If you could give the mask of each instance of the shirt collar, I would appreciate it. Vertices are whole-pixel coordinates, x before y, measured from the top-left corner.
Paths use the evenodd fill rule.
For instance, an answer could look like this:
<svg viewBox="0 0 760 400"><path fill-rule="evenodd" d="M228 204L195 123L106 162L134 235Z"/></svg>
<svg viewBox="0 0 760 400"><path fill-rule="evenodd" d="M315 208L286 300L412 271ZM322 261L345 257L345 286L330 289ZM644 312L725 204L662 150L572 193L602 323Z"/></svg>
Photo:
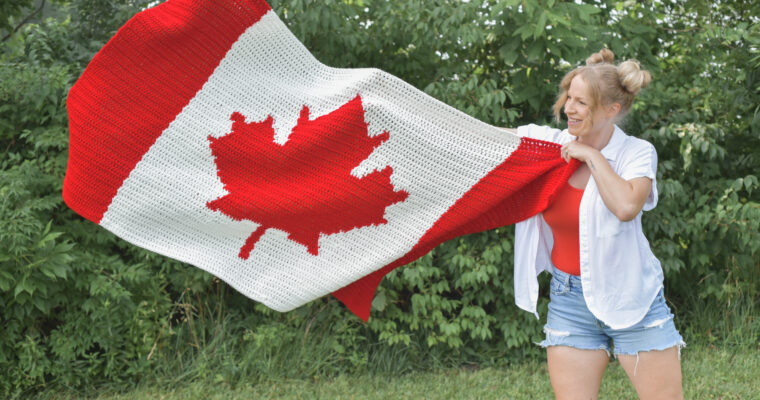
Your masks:
<svg viewBox="0 0 760 400"><path fill-rule="evenodd" d="M620 149L625 141L626 135L617 125L614 125L614 129L611 137L609 141L605 147L601 150L601 154L608 160L615 160L618 154Z"/></svg>

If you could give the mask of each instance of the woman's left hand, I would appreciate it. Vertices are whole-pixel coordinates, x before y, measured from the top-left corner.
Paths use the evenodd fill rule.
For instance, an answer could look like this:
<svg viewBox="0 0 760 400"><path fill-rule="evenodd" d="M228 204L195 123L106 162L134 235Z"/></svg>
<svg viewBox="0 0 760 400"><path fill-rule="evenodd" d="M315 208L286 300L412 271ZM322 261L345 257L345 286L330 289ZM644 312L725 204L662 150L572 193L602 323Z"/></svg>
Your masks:
<svg viewBox="0 0 760 400"><path fill-rule="evenodd" d="M576 141L571 141L561 146L561 156L567 163L573 158L585 163L587 161L592 157L594 152L599 152L590 146L580 143Z"/></svg>

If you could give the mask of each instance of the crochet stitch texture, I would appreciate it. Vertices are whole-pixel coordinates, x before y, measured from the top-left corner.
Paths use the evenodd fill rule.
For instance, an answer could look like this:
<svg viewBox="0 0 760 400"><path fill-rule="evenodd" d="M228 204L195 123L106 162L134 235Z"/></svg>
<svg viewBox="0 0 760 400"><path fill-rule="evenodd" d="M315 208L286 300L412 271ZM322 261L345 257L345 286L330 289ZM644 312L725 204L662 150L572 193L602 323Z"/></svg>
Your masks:
<svg viewBox="0 0 760 400"><path fill-rule="evenodd" d="M93 59L69 93L70 149L62 197L73 210L133 244L207 270L250 298L284 312L331 292L366 321L375 289L386 272L417 259L447 239L514 223L542 211L577 165L563 162L556 144L519 137L475 119L427 95L399 79L378 69L338 69L319 63L262 0L193 1L171 0L139 13L126 23Z"/></svg>

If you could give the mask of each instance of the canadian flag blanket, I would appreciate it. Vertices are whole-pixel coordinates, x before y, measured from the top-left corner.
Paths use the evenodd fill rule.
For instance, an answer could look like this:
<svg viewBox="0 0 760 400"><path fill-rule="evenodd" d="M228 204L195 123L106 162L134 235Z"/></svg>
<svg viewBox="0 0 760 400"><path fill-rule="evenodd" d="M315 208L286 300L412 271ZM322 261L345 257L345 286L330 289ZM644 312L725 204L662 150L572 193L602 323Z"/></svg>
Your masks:
<svg viewBox="0 0 760 400"><path fill-rule="evenodd" d="M131 243L206 270L249 297L279 311L287 311L331 292L359 317L368 319L374 291L385 273L418 258L447 239L514 223L542 211L574 169L560 158L558 145L511 134L482 122L436 100L394 76L377 69L341 69L324 66L311 55L263 0L171 0L137 14L98 52L69 93L70 149L62 195L69 208Z"/></svg>

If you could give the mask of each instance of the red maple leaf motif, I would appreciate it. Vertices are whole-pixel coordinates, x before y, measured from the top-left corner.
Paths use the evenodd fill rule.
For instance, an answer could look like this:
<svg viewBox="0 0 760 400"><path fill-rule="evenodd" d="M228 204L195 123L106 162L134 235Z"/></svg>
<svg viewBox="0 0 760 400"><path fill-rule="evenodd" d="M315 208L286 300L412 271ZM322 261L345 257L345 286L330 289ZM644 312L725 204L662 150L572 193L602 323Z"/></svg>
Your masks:
<svg viewBox="0 0 760 400"><path fill-rule="evenodd" d="M350 171L368 157L373 150L389 138L388 131L374 137L369 137L360 95L328 114L310 121L308 107L304 106L296 125L284 145L275 143L272 116L260 122L246 123L243 115L238 112L231 114L232 132L218 138L208 137L217 168L217 173L228 194L205 204L209 209L220 212L236 220L248 220L261 224L246 240L239 253L240 258L247 259L255 244L268 228L275 228L288 232L290 239L303 244L311 255L318 255L320 234L331 234L360 227L387 223L383 215L387 206L405 200L409 194L404 191L395 191L390 181L392 169L389 165L381 171L374 171L360 178L351 175Z"/></svg>

